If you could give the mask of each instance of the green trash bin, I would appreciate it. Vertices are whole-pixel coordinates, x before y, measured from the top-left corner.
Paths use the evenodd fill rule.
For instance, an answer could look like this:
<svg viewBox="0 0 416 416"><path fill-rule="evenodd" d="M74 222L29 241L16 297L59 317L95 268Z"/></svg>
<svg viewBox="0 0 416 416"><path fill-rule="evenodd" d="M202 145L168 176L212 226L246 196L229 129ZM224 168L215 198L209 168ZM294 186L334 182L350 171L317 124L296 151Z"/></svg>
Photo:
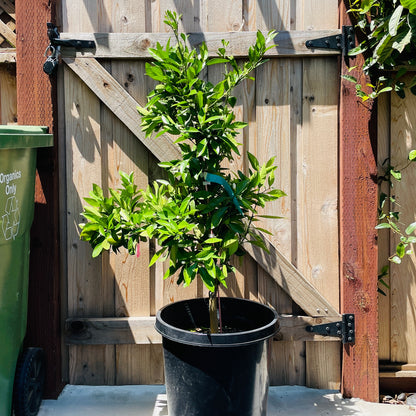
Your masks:
<svg viewBox="0 0 416 416"><path fill-rule="evenodd" d="M38 147L49 147L53 145L53 136L47 133L47 127L17 126L0 126L0 340L0 415L11 416L14 379L19 356L22 352L22 345L26 330L30 240L30 229L32 224L34 212L34 193L36 162L36 152ZM26 362L24 372L31 371ZM29 392L31 387L23 386Z"/></svg>

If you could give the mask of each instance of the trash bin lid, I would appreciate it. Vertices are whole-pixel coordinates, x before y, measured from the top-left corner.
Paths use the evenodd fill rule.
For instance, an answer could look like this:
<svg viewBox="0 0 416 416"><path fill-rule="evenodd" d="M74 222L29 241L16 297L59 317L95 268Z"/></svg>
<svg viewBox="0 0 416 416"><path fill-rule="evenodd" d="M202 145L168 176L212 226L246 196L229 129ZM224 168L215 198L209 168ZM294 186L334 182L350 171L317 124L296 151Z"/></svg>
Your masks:
<svg viewBox="0 0 416 416"><path fill-rule="evenodd" d="M34 148L43 147L49 147L53 146L53 135L48 133L48 127L38 126L3 125L0 125L0 149Z"/></svg>

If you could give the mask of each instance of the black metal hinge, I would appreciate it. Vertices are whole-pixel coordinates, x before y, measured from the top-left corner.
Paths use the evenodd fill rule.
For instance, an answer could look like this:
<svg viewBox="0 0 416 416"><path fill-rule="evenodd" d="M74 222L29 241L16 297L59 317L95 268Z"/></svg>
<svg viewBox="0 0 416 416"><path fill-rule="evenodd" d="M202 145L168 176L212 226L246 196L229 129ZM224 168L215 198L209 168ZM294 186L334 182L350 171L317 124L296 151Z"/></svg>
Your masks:
<svg viewBox="0 0 416 416"><path fill-rule="evenodd" d="M334 322L330 323L311 326L306 326L306 331L315 333L316 334L324 336L333 336L341 338L343 344L355 342L355 318L354 314L342 314L342 321Z"/></svg>
<svg viewBox="0 0 416 416"><path fill-rule="evenodd" d="M353 26L342 26L342 33L338 35L334 35L326 37L315 39L309 40L305 42L305 46L309 49L323 49L338 50L342 51L344 55L347 55L349 51L355 47L355 38Z"/></svg>

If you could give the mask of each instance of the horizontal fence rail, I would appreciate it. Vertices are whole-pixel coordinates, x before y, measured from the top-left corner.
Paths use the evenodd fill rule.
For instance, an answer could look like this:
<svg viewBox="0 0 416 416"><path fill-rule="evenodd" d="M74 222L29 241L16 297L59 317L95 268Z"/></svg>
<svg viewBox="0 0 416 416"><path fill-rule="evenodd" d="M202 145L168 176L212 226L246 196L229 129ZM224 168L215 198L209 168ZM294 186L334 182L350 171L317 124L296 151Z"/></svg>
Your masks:
<svg viewBox="0 0 416 416"><path fill-rule="evenodd" d="M61 33L61 39L72 39L94 41L96 45L95 49L76 50L75 48L62 48L62 56L67 57L103 58L120 59L130 58L135 59L147 59L151 58L147 48L155 48L158 43L165 45L170 38L173 45L175 43L171 33ZM310 49L304 44L309 40L341 34L341 30L302 31L283 31L278 33L274 40L276 46L265 54L269 57L291 57L340 55L340 50L322 49ZM245 57L249 47L256 42L256 32L250 32L216 32L194 33L189 34L189 45L193 47L199 47L204 41L208 48L209 56L217 56L217 49L223 47L222 43L223 39L229 42L227 49L228 54L238 57Z"/></svg>

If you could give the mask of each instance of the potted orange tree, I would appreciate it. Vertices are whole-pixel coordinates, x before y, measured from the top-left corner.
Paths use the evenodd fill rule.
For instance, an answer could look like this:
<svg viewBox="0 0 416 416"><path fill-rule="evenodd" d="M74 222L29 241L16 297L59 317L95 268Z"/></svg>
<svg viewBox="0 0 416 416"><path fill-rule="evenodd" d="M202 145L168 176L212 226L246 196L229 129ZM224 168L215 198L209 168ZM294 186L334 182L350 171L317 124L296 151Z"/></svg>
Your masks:
<svg viewBox="0 0 416 416"><path fill-rule="evenodd" d="M143 190L137 188L132 174L121 173L121 190L109 189L109 196L104 196L102 189L95 184L83 212L87 222L82 225L81 238L91 243L95 257L103 250L125 248L134 256L141 241L156 239L159 249L150 261L150 267L158 260L169 261L169 267L164 277L177 276L177 283L186 287L199 277L209 291L209 297L172 303L157 311L156 328L163 336L165 371L169 415L266 415L268 382L267 371L267 340L278 331L277 313L266 305L242 299L219 297L219 286L227 286L227 277L233 272L232 257L244 255L243 244L248 242L266 249L261 232L268 232L257 227L259 219L258 209L270 201L283 197L285 192L273 188L275 167L273 158L261 165L253 154L247 154L250 167L247 173L230 171L223 163L239 154L238 131L247 124L235 120L233 109L237 100L232 94L233 89L244 80L250 78L253 70L265 62L263 57L276 33L270 32L266 37L258 31L255 45L249 48L247 62L240 64L225 52L227 44L224 40L216 58L210 58L205 43L197 50L187 46L187 36L178 32L179 16L168 10L165 22L173 31L175 42L149 50L154 62L146 64L146 74L159 83L148 96L147 106L138 109L142 116L142 129L156 140L163 133L174 135L181 151L182 159L159 163L167 174ZM200 75L209 65L224 65L224 77L215 86Z"/></svg>

